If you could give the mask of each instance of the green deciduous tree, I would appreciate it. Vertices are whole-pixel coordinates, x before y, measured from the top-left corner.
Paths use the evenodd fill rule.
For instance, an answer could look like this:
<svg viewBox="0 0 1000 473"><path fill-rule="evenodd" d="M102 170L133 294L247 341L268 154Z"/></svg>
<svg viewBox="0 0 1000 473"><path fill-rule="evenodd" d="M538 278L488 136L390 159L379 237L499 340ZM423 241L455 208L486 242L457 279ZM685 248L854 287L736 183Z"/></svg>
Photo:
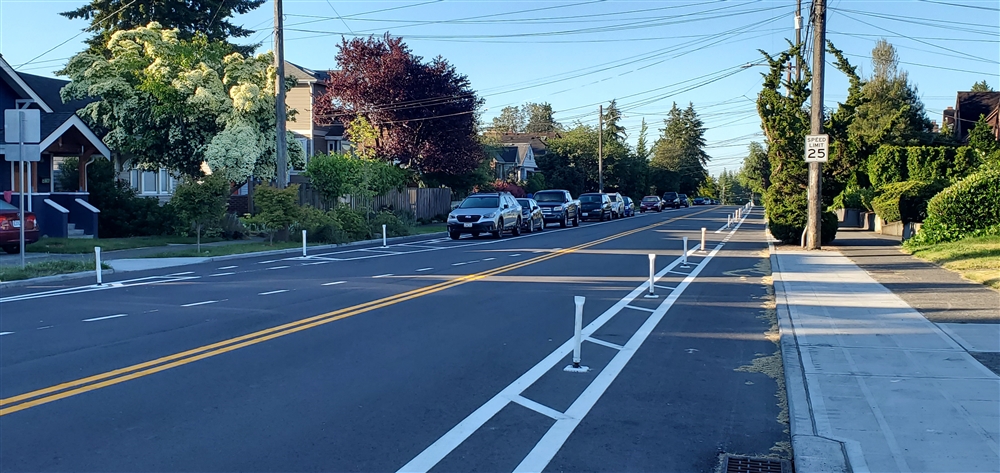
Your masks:
<svg viewBox="0 0 1000 473"><path fill-rule="evenodd" d="M197 238L198 251L200 254L200 241L202 234L212 235L217 233L221 228L221 223L226 214L230 187L229 181L218 175L210 175L200 179L185 179L176 188L169 204L181 225L181 232L195 231Z"/></svg>
<svg viewBox="0 0 1000 473"><path fill-rule="evenodd" d="M178 31L153 24L114 33L107 44L108 57L86 51L73 57L62 72L72 80L61 92L64 100L94 97L98 99L77 112L94 127L105 132L102 139L123 158L138 166L165 167L190 176L200 176L202 163L207 161L214 172L236 182L244 181L251 174L267 180L275 175L274 70L270 54L247 57L233 52L227 44L197 36L190 40L180 40ZM288 154L292 165L304 162L302 146L289 133Z"/></svg>
<svg viewBox="0 0 1000 473"><path fill-rule="evenodd" d="M284 189L267 185L257 186L254 198L254 203L257 209L258 213L255 217L263 223L269 234L269 241L273 244L275 234L286 235L290 226L298 220L300 209L298 205L298 184L293 184Z"/></svg>
<svg viewBox="0 0 1000 473"><path fill-rule="evenodd" d="M334 203L341 197L348 195L367 201L374 197L405 186L407 179L407 172L392 164L380 160L370 159L343 153L329 153L331 154L314 156L307 165L306 172L312 183L330 203Z"/></svg>
<svg viewBox="0 0 1000 473"><path fill-rule="evenodd" d="M499 133L519 133L524 131L526 126L527 120L522 108L515 106L507 106L502 109L500 115L492 119L492 131Z"/></svg>
<svg viewBox="0 0 1000 473"><path fill-rule="evenodd" d="M559 131L563 127L553 118L554 112L552 106L548 102L538 103L529 103L522 105L522 116L526 117L526 124L523 130L528 133L546 133Z"/></svg>

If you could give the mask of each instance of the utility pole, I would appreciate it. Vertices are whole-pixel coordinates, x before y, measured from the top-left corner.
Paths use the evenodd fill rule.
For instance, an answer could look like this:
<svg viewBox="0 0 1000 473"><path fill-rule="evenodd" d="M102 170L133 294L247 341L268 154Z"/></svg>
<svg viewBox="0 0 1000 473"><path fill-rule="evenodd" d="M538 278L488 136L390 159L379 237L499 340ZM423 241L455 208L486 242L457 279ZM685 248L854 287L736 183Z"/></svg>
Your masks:
<svg viewBox="0 0 1000 473"><path fill-rule="evenodd" d="M279 189L285 189L288 180L287 171L286 117L284 60L283 43L283 21L282 0L274 0L274 42L276 69L276 148L277 174L277 185Z"/></svg>
<svg viewBox="0 0 1000 473"><path fill-rule="evenodd" d="M801 0L796 0L797 6L796 14L794 24L795 22L795 43L798 48L796 56L796 63L795 67L797 78L797 80L801 80L802 59L801 46L802 41L801 36L802 21L801 12Z"/></svg>
<svg viewBox="0 0 1000 473"><path fill-rule="evenodd" d="M811 103L811 135L820 135L823 131L823 96L825 52L826 18L825 0L813 0L812 15L814 29L812 90ZM809 162L808 201L808 213L806 249L812 250L821 248L821 190L822 162Z"/></svg>
<svg viewBox="0 0 1000 473"><path fill-rule="evenodd" d="M599 132L598 136L599 166L599 192L603 192L603 105L599 105Z"/></svg>

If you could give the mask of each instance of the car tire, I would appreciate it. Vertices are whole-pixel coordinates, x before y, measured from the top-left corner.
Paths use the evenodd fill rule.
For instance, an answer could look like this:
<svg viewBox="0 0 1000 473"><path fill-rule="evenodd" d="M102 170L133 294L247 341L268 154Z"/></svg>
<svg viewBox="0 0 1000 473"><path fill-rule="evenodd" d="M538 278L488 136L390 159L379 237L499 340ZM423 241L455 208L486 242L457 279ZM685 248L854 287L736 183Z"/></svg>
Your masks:
<svg viewBox="0 0 1000 473"><path fill-rule="evenodd" d="M493 236L497 239L502 239L503 237L504 229L504 225L502 220L500 220L497 227L497 230L491 232Z"/></svg>
<svg viewBox="0 0 1000 473"><path fill-rule="evenodd" d="M580 218L578 213L577 213L574 218L573 221L573 226L575 227L579 227L580 223Z"/></svg>
<svg viewBox="0 0 1000 473"><path fill-rule="evenodd" d="M461 235L460 233L456 232L450 232L449 235L452 240L456 240L460 239Z"/></svg>
<svg viewBox="0 0 1000 473"><path fill-rule="evenodd" d="M539 231L544 231L546 228L546 224L544 219L542 219L540 225L538 232Z"/></svg>
<svg viewBox="0 0 1000 473"><path fill-rule="evenodd" d="M529 224L526 229L525 233L527 233L529 234L534 232L534 219L529 220Z"/></svg>
<svg viewBox="0 0 1000 473"><path fill-rule="evenodd" d="M560 223L560 227L562 228L566 228L569 226L569 222L568 211L565 211L564 214L562 221Z"/></svg>
<svg viewBox="0 0 1000 473"><path fill-rule="evenodd" d="M9 245L7 246L3 246L3 251L9 254L16 254L20 252L20 248L19 245Z"/></svg>
<svg viewBox="0 0 1000 473"><path fill-rule="evenodd" d="M512 236L516 237L521 235L521 231L522 221L518 219L512 231Z"/></svg>

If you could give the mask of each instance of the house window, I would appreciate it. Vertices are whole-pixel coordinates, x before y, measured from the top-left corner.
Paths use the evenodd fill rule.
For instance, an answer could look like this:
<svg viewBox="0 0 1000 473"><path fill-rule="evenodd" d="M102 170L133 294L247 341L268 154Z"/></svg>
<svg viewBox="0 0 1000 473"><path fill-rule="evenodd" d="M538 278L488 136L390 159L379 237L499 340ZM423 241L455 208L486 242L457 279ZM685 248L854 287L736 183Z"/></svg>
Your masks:
<svg viewBox="0 0 1000 473"><path fill-rule="evenodd" d="M173 193L177 185L177 180L165 169L161 169L157 171L136 170L134 169L129 172L129 178L131 186L137 190L140 194L147 195L168 195Z"/></svg>
<svg viewBox="0 0 1000 473"><path fill-rule="evenodd" d="M327 151L328 153L332 153L340 151L340 140L332 140L327 142Z"/></svg>
<svg viewBox="0 0 1000 473"><path fill-rule="evenodd" d="M52 158L52 192L74 192L79 190L79 172L78 165L75 165L77 158L54 156ZM67 163L71 158L72 160Z"/></svg>

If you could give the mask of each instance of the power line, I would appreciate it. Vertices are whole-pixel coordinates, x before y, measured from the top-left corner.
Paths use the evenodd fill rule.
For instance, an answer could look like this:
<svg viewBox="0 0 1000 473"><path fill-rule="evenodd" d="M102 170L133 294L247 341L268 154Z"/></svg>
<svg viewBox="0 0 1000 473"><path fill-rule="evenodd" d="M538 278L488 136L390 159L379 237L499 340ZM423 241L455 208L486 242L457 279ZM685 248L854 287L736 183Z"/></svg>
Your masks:
<svg viewBox="0 0 1000 473"><path fill-rule="evenodd" d="M978 9L990 11L1000 11L1000 8L994 8L978 6L945 2L940 1L926 0L917 0L927 3L937 4L951 6L967 8L974 9Z"/></svg>
<svg viewBox="0 0 1000 473"><path fill-rule="evenodd" d="M81 35L87 32L85 28L79 33L38 55L26 62L15 66L16 69L32 63L36 60L48 54L58 48L77 38ZM102 20L110 17L119 13L136 2L138 0L132 0L115 11L105 16ZM96 18L93 22L97 22Z"/></svg>
<svg viewBox="0 0 1000 473"><path fill-rule="evenodd" d="M947 51L952 52L966 56L969 58L975 59L987 62L996 62L989 59L984 58L972 55L965 52L942 46L929 42L913 38L888 29L873 24L857 18L842 11L836 11L841 15L877 29L905 37L914 41Z"/></svg>

